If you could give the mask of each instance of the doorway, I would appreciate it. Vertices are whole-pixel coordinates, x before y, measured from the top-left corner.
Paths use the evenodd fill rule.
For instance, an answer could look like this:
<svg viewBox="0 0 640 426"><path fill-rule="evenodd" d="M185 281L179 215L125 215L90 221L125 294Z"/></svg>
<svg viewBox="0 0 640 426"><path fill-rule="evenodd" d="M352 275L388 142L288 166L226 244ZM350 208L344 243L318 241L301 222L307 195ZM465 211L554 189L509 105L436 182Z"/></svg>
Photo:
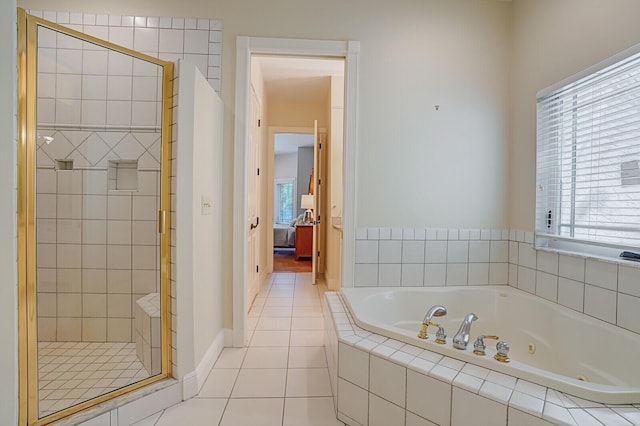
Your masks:
<svg viewBox="0 0 640 426"><path fill-rule="evenodd" d="M345 42L237 37L236 96L236 116L234 160L234 210L237 217L247 217L248 163L250 148L250 124L249 120L250 94L252 89L253 59L257 56L281 56L315 58L337 58L344 60L345 78L343 94L345 99L344 114L343 187L342 230L344 237L341 241L341 280L352 282L353 270L354 234L353 223L355 176L356 116L357 61L359 50L359 42ZM234 284L233 291L234 307L233 314L234 332L233 339L235 347L246 345L247 327L247 313L250 302L247 291L248 281L246 276L248 248L245 243L248 230L244 221L236 221L234 227L234 261L233 268ZM332 222L327 218L326 226ZM267 235L267 239L274 237Z"/></svg>

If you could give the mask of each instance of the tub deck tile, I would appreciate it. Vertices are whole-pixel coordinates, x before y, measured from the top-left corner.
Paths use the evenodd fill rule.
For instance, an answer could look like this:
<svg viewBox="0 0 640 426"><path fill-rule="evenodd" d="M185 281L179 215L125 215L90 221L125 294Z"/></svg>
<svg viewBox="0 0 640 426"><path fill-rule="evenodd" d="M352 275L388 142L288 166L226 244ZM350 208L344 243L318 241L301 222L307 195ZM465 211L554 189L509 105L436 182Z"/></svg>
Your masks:
<svg viewBox="0 0 640 426"><path fill-rule="evenodd" d="M378 346L378 343L365 338L354 344L354 346L360 349L364 350L368 352L370 351L377 346Z"/></svg>
<svg viewBox="0 0 640 426"><path fill-rule="evenodd" d="M491 382L485 381L479 391L479 395L500 403L506 405L508 404L510 398L512 393L512 389Z"/></svg>
<svg viewBox="0 0 640 426"><path fill-rule="evenodd" d="M436 364L440 362L441 359L442 361L443 356L439 354L427 350L423 350L418 356L419 358L424 359L433 363Z"/></svg>
<svg viewBox="0 0 640 426"><path fill-rule="evenodd" d="M571 395L565 394L566 397L575 403L575 406L581 408L605 408L604 404L584 399Z"/></svg>
<svg viewBox="0 0 640 426"><path fill-rule="evenodd" d="M619 407L617 408L613 408L614 411L635 425L640 425L640 410L634 407Z"/></svg>
<svg viewBox="0 0 640 426"><path fill-rule="evenodd" d="M467 363L463 368L461 372L478 378L484 380L486 379L490 372L488 369L471 364Z"/></svg>
<svg viewBox="0 0 640 426"><path fill-rule="evenodd" d="M375 348L371 350L371 353L383 358L387 358L397 351L396 350L383 344L376 346Z"/></svg>
<svg viewBox="0 0 640 426"><path fill-rule="evenodd" d="M409 344L405 344L400 350L403 352L410 354L414 356L417 356L423 352L423 349Z"/></svg>
<svg viewBox="0 0 640 426"><path fill-rule="evenodd" d="M427 360L418 357L411 361L407 367L412 370L422 374L427 375L436 365L436 364Z"/></svg>
<svg viewBox="0 0 640 426"><path fill-rule="evenodd" d="M362 340L363 339L353 334L352 335L348 335L344 336L340 335L339 337L339 341L346 344L353 346L358 342Z"/></svg>
<svg viewBox="0 0 640 426"><path fill-rule="evenodd" d="M544 408L543 415L543 419L553 423L557 425L566 426L578 426L573 418L567 409L547 401Z"/></svg>
<svg viewBox="0 0 640 426"><path fill-rule="evenodd" d="M520 379L516 382L515 391L517 391L534 397L538 399L545 400L547 388L524 380Z"/></svg>
<svg viewBox="0 0 640 426"><path fill-rule="evenodd" d="M446 383L451 384L458 373L458 371L444 366L439 364L430 371L429 376L445 382Z"/></svg>
<svg viewBox="0 0 640 426"><path fill-rule="evenodd" d="M444 357L439 363L439 365L449 368L458 372L458 371L462 370L465 364L464 362L453 358L448 357Z"/></svg>
<svg viewBox="0 0 640 426"><path fill-rule="evenodd" d="M614 411L608 408L587 408L586 411L601 422L606 425L632 426L632 424L619 415Z"/></svg>
<svg viewBox="0 0 640 426"><path fill-rule="evenodd" d="M515 390L512 395L509 401L509 406L537 417L542 417L542 415L544 404L544 400L537 398L519 391Z"/></svg>
<svg viewBox="0 0 640 426"><path fill-rule="evenodd" d="M517 380L515 377L500 373L492 370L486 378L487 381L503 386L512 390L515 388Z"/></svg>
<svg viewBox="0 0 640 426"><path fill-rule="evenodd" d="M580 408L573 408L568 410L576 423L580 426L602 426L602 423L597 420L592 416L584 410Z"/></svg>
<svg viewBox="0 0 640 426"><path fill-rule="evenodd" d="M417 357L401 351L396 351L396 352L392 354L388 359L392 361L405 367L412 361Z"/></svg>
<svg viewBox="0 0 640 426"><path fill-rule="evenodd" d="M474 376L461 372L455 378L453 382L454 386L464 389L477 395L480 389L483 384L483 379L478 378Z"/></svg>

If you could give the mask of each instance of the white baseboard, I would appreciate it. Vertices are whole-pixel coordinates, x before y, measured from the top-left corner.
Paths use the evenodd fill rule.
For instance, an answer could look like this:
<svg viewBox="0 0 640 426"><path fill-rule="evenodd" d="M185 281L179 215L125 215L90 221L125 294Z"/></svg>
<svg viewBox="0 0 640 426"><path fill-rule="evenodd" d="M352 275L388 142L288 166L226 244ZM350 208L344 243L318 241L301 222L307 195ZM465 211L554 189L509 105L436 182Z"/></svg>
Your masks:
<svg viewBox="0 0 640 426"><path fill-rule="evenodd" d="M191 398L198 394L204 383L209 373L223 349L225 347L232 334L231 330L227 329L222 329L211 344L195 370L185 375L183 379L183 401Z"/></svg>

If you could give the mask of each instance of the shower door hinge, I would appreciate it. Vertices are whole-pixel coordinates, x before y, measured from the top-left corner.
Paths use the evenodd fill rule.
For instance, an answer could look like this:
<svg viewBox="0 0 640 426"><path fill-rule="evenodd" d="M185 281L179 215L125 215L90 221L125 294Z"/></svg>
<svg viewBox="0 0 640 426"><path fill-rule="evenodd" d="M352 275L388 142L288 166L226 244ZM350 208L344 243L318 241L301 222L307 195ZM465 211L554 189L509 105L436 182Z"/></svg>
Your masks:
<svg viewBox="0 0 640 426"><path fill-rule="evenodd" d="M258 119L258 127L262 126L261 125L261 121L262 120Z"/></svg>
<svg viewBox="0 0 640 426"><path fill-rule="evenodd" d="M166 211L161 209L158 213L158 233L163 234L167 233L166 232Z"/></svg>
<svg viewBox="0 0 640 426"><path fill-rule="evenodd" d="M256 265L256 273L259 273L259 267L260 266Z"/></svg>
<svg viewBox="0 0 640 426"><path fill-rule="evenodd" d="M260 173L260 168L257 168L257 174L259 177Z"/></svg>

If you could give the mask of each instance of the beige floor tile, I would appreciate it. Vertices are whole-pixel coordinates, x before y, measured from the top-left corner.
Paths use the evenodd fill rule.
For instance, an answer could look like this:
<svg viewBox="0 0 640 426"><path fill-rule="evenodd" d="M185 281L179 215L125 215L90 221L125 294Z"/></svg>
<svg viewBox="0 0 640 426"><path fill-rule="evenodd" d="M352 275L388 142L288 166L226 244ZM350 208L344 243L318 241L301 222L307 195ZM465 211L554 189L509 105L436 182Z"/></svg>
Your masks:
<svg viewBox="0 0 640 426"><path fill-rule="evenodd" d="M261 317L257 323L256 330L290 330L291 326L291 317Z"/></svg>
<svg viewBox="0 0 640 426"><path fill-rule="evenodd" d="M324 330L324 319L321 317L295 317L291 324L291 330Z"/></svg>
<svg viewBox="0 0 640 426"><path fill-rule="evenodd" d="M305 397L322 396L331 397L331 390L328 372L327 368L317 368L315 369L289 369L287 372L286 397Z"/></svg>
<svg viewBox="0 0 640 426"><path fill-rule="evenodd" d="M242 368L252 369L257 368L287 368L288 358L288 353L289 349L286 347L251 347L248 348Z"/></svg>
<svg viewBox="0 0 640 426"><path fill-rule="evenodd" d="M345 424L336 419L333 402L333 398L329 397L316 397L314 398L286 398L285 401L283 425L286 426L341 426Z"/></svg>
<svg viewBox="0 0 640 426"><path fill-rule="evenodd" d="M194 398L166 409L155 425L158 426L193 425L217 425L222 417L227 401L226 399L200 399Z"/></svg>
<svg viewBox="0 0 640 426"><path fill-rule="evenodd" d="M230 396L238 375L239 371L238 369L212 369L201 389L197 397L208 398L227 398Z"/></svg>
<svg viewBox="0 0 640 426"><path fill-rule="evenodd" d="M246 350L246 348L224 348L221 353L216 362L213 368L239 368L242 364Z"/></svg>
<svg viewBox="0 0 640 426"><path fill-rule="evenodd" d="M270 317L292 317L292 307L267 307L262 310L261 318Z"/></svg>
<svg viewBox="0 0 640 426"><path fill-rule="evenodd" d="M252 336L250 346L273 347L278 347L289 346L289 339L290 331L270 331L256 330Z"/></svg>
<svg viewBox="0 0 640 426"><path fill-rule="evenodd" d="M219 426L281 426L283 412L284 398L265 398L251 399L231 399L229 400L224 414Z"/></svg>
<svg viewBox="0 0 640 426"><path fill-rule="evenodd" d="M324 347L289 347L289 355L288 368L322 368L327 367L326 356L324 349Z"/></svg>
<svg viewBox="0 0 640 426"><path fill-rule="evenodd" d="M322 346L324 343L324 331L310 330L292 330L290 340L290 346Z"/></svg>
<svg viewBox="0 0 640 426"><path fill-rule="evenodd" d="M286 369L244 369L240 371L231 395L232 398L260 398L283 397L285 393Z"/></svg>

